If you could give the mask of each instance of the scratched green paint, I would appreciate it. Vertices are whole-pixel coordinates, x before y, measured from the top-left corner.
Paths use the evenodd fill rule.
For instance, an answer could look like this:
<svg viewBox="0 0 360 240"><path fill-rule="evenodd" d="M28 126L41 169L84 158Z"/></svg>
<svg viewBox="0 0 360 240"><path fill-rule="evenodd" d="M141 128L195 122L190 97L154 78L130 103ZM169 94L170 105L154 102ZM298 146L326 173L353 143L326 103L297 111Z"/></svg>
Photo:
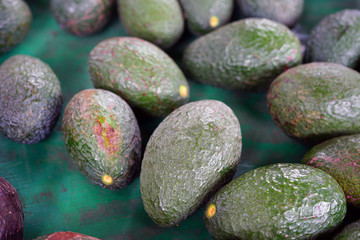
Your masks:
<svg viewBox="0 0 360 240"><path fill-rule="evenodd" d="M78 172L66 152L61 131L61 118L52 135L46 140L33 145L17 144L0 135L0 176L4 177L18 190L24 210L25 220L24 239L30 239L56 231L73 231L94 236L106 240L120 239L125 240L152 239L163 240L204 240L211 239L202 220L203 208L177 227L169 228L161 228L155 225L145 212L141 201L138 178L125 189L115 192L109 191L92 184ZM61 83L65 106L74 94L84 89L93 87L87 72L87 58L90 51L102 40L117 36L125 36L126 33L115 16L109 26L101 33L87 37L76 37L61 30L50 14L48 0L29 0L28 2L33 12L34 20L28 36L21 44L5 55L0 56L0 64L14 54L27 54L39 58L50 65L57 75ZM278 162L300 162L303 156L309 148L287 137L275 126L266 108L266 93L244 93L225 90L190 82L191 101L203 99L216 99L224 102L233 109L240 121L243 135L243 145L242 162L239 166L236 176L256 167ZM360 1L346 0L305 0L305 13L300 21L308 31L326 15L345 8L355 7ZM145 145L150 135L161 119L137 114ZM185 37L170 53L178 63L183 49L190 41L192 37Z"/></svg>

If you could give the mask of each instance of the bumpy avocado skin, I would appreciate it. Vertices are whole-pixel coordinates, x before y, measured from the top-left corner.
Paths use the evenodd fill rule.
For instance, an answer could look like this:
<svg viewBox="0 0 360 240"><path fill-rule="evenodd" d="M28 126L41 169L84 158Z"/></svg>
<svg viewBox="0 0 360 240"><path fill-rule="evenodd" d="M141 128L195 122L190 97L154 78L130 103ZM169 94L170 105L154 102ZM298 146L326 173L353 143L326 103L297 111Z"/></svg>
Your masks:
<svg viewBox="0 0 360 240"><path fill-rule="evenodd" d="M56 233L49 234L45 236L38 237L34 240L100 240L100 239L82 234L73 232L54 232Z"/></svg>
<svg viewBox="0 0 360 240"><path fill-rule="evenodd" d="M215 206L216 210L214 215L210 216L205 213L204 219L207 229L215 240L235 239L257 239L261 240L286 239L309 239L338 225L346 215L346 199L340 186L331 176L320 170L301 164L287 164L282 163L261 167L250 171L237 178L219 190L208 203L207 208Z"/></svg>
<svg viewBox="0 0 360 240"><path fill-rule="evenodd" d="M175 226L185 219L202 205L214 191L230 180L234 174L240 158L242 143L240 125L232 110L223 103L215 100L203 100L189 103L175 110L163 120L151 136L145 150L140 177L140 185L141 195L145 209L154 222L163 227Z"/></svg>
<svg viewBox="0 0 360 240"><path fill-rule="evenodd" d="M0 177L0 223L1 221L0 230L0 240L23 240L23 230L24 226L23 225L24 217L22 207L16 189L7 181L4 178Z"/></svg>
<svg viewBox="0 0 360 240"><path fill-rule="evenodd" d="M94 87L108 90L117 94L127 101L130 105L135 106L154 116L165 116L176 108L188 102L189 98L189 86L182 72L173 60L164 52L159 48L151 43L134 37L117 37L103 40L91 51L88 61L88 68Z"/></svg>
<svg viewBox="0 0 360 240"><path fill-rule="evenodd" d="M245 17L264 18L279 22L287 26L292 27L297 21L300 17L303 11L304 4L304 0L237 0L239 6L242 13Z"/></svg>
<svg viewBox="0 0 360 240"><path fill-rule="evenodd" d="M93 34L103 29L104 26L109 22L113 8L115 4L115 0L51 0L50 5L51 11L56 21L62 29L69 33L80 36L84 36L88 35Z"/></svg>
<svg viewBox="0 0 360 240"><path fill-rule="evenodd" d="M351 69L341 65L333 63L309 63L292 68L287 71L274 80L269 89L267 100L270 114L277 125L289 136L308 143L312 144L320 142L336 136L360 133L360 77L359 73Z"/></svg>
<svg viewBox="0 0 360 240"><path fill-rule="evenodd" d="M308 152L307 152L302 161L303 163L313 167L321 169L331 175L341 186L346 196L347 202L349 204L356 207L360 207L360 172L359 168L360 150L360 134L354 134L356 135L343 136L331 139L315 146Z"/></svg>
<svg viewBox="0 0 360 240"><path fill-rule="evenodd" d="M55 126L60 115L62 107L62 93L60 83L57 77L50 67L39 59L33 57L22 55L15 55L4 62L0 67L0 133L6 136L16 142L29 144L36 143L48 137Z"/></svg>
<svg viewBox="0 0 360 240"><path fill-rule="evenodd" d="M0 3L0 54L4 53L9 51L24 40L28 33L32 22L32 14L26 2L22 0L2 0Z"/></svg>
<svg viewBox="0 0 360 240"><path fill-rule="evenodd" d="M168 48L175 44L182 34L184 29L184 20L181 8L177 0L117 0L119 16L124 27L131 36L138 37L151 42L163 48Z"/></svg>
<svg viewBox="0 0 360 240"><path fill-rule="evenodd" d="M126 102L114 93L100 89L87 89L76 94L70 101L65 109L62 124L62 129L66 148L73 161L80 171L94 183L111 190L121 189L129 184L133 179L140 165L141 149L141 137L137 121L133 112ZM107 184L103 181L103 176L111 176L111 183Z"/></svg>
<svg viewBox="0 0 360 240"><path fill-rule="evenodd" d="M300 41L288 28L281 24L265 19L254 19L250 18L228 24L197 39L186 48L183 58L183 65L190 78L199 82L223 88L246 90L257 90L266 88L277 75L289 68L300 64L302 60L301 47Z"/></svg>
<svg viewBox="0 0 360 240"><path fill-rule="evenodd" d="M332 239L334 240L354 240L359 239L360 235L360 220L357 221L352 223L348 225L339 233Z"/></svg>
<svg viewBox="0 0 360 240"><path fill-rule="evenodd" d="M180 0L180 3L185 13L186 21L191 32L197 35L202 35L211 31L225 24L230 20L233 10L234 4L233 0L196 0L198 1L190 0Z"/></svg>
<svg viewBox="0 0 360 240"><path fill-rule="evenodd" d="M360 10L343 10L325 17L320 23L313 28L309 36L306 57L306 62L334 62L354 69L358 65L360 58Z"/></svg>

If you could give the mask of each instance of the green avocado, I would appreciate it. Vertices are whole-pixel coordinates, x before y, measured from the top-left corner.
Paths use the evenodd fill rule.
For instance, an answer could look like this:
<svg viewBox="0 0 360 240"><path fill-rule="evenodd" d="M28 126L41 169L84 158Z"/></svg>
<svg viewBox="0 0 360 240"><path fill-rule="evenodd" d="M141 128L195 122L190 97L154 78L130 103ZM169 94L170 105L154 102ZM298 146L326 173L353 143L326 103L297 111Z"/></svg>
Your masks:
<svg viewBox="0 0 360 240"><path fill-rule="evenodd" d="M168 48L175 44L182 35L184 28L184 20L181 8L177 0L117 0L118 6L118 10L121 21L128 33L132 36L138 37L156 44L162 48Z"/></svg>
<svg viewBox="0 0 360 240"><path fill-rule="evenodd" d="M0 220L1 224L0 231L0 240L23 240L24 221L24 217L22 208L18 194L15 188L7 181L4 178L0 177Z"/></svg>
<svg viewBox="0 0 360 240"><path fill-rule="evenodd" d="M356 240L360 238L360 220L358 220L348 225L339 233L332 239L334 240Z"/></svg>
<svg viewBox="0 0 360 240"><path fill-rule="evenodd" d="M29 7L25 1L21 0L2 0L0 3L0 54L4 53L9 51L24 40L28 33L32 22L32 14Z"/></svg>
<svg viewBox="0 0 360 240"><path fill-rule="evenodd" d="M354 135L343 136L331 139L330 139L315 146L304 156L302 162L316 168L318 168L326 172L335 178L342 188L346 196L348 204L352 205L359 208L360 206L360 165L359 161L360 157L360 134L356 134Z"/></svg>
<svg viewBox="0 0 360 240"><path fill-rule="evenodd" d="M183 65L189 77L202 83L224 88L246 90L257 90L268 87L271 81L281 73L289 68L300 64L302 60L301 45L299 40L288 28L281 24L267 19L261 19L249 18L228 24L199 38L189 45L185 50L183 58Z"/></svg>
<svg viewBox="0 0 360 240"><path fill-rule="evenodd" d="M94 87L109 90L119 95L131 105L137 107L150 114L156 116L165 116L176 108L188 102L189 98L189 87L187 81L182 72L173 60L163 51L152 43L133 37L114 37L101 42L91 51L88 61L88 68Z"/></svg>
<svg viewBox="0 0 360 240"><path fill-rule="evenodd" d="M109 22L113 8L115 4L115 0L51 0L50 5L51 11L56 21L62 29L69 33L80 36L84 36L88 35L93 34L99 31Z"/></svg>
<svg viewBox="0 0 360 240"><path fill-rule="evenodd" d="M46 138L50 135L58 120L62 107L62 93L60 83L57 77L50 67L39 59L33 57L22 55L16 55L4 61L0 68L0 133L6 136L10 139L16 142L29 144L36 143Z"/></svg>
<svg viewBox="0 0 360 240"><path fill-rule="evenodd" d="M270 114L277 125L289 136L311 144L317 143L333 137L352 134L360 133L360 74L353 70L342 65L333 63L310 63L291 68L273 81L269 89L267 101Z"/></svg>
<svg viewBox="0 0 360 240"><path fill-rule="evenodd" d="M290 27L294 25L300 17L303 11L304 4L304 0L237 0L239 6L242 14L246 17L265 18L275 21L279 22Z"/></svg>
<svg viewBox="0 0 360 240"><path fill-rule="evenodd" d="M343 10L325 17L320 23L313 28L309 36L306 54L306 61L311 62L334 62L354 69L359 64L360 56L360 10L353 10Z"/></svg>
<svg viewBox="0 0 360 240"><path fill-rule="evenodd" d="M98 89L87 89L76 94L69 102L65 110L62 123L62 130L64 137L66 149L73 161L80 171L94 183L111 190L121 189L129 184L133 179L138 171L140 165L141 149L141 137L137 121L134 114L131 109L125 101L115 94L109 91Z"/></svg>
<svg viewBox="0 0 360 240"><path fill-rule="evenodd" d="M242 140L239 121L230 108L222 102L214 100L202 100L184 105L171 113L163 120L150 137L146 147L141 167L140 182L141 197L146 211L155 223L164 227L174 226L180 223L207 201L211 194L233 177L240 159Z"/></svg>
<svg viewBox="0 0 360 240"><path fill-rule="evenodd" d="M208 203L204 215L204 221L209 232L215 240L239 239L274 240L292 239L303 240L308 239L333 228L341 223L346 213L346 200L343 192L336 180L321 170L301 164L282 163L257 168L242 175L220 189Z"/></svg>
<svg viewBox="0 0 360 240"><path fill-rule="evenodd" d="M185 13L186 19L187 24L191 32L197 35L202 35L211 31L225 24L230 20L233 10L234 5L233 0L180 0L180 3Z"/></svg>
<svg viewBox="0 0 360 240"><path fill-rule="evenodd" d="M100 239L82 234L73 232L57 232L43 236L38 237L35 239L33 240L100 240Z"/></svg>

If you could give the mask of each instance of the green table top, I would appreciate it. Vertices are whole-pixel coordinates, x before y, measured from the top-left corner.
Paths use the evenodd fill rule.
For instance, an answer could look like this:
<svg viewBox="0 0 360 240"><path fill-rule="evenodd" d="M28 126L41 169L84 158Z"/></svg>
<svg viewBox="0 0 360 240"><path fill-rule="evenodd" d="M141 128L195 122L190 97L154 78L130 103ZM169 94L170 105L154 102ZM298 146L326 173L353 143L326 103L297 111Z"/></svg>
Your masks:
<svg viewBox="0 0 360 240"><path fill-rule="evenodd" d="M203 208L178 226L171 228L161 228L154 224L143 208L140 193L138 176L127 188L117 191L109 191L92 184L76 169L65 149L61 128L61 118L49 139L32 145L21 145L0 135L0 175L6 179L18 190L25 216L24 231L24 239L32 239L38 236L58 231L74 231L104 239L120 239L125 240L149 239L200 240L211 239L202 220ZM87 37L78 37L68 34L59 28L49 11L49 0L27 0L33 12L33 23L29 34L23 43L7 54L0 56L0 64L12 55L23 54L37 57L50 65L60 80L64 98L64 108L74 94L92 86L87 70L87 57L92 48L102 40L116 36L125 36L126 33L116 16L105 30L98 34ZM203 99L216 99L224 102L233 109L240 121L243 137L243 152L236 176L256 167L279 162L299 162L309 147L295 141L284 135L273 122L266 108L266 93L246 93L215 88L190 81L191 101ZM300 22L307 31L325 16L345 8L356 8L360 1L344 0L305 0L305 10ZM144 145L162 118L153 118L137 114L143 138ZM180 60L184 47L194 38L185 36L169 53L176 60Z"/></svg>

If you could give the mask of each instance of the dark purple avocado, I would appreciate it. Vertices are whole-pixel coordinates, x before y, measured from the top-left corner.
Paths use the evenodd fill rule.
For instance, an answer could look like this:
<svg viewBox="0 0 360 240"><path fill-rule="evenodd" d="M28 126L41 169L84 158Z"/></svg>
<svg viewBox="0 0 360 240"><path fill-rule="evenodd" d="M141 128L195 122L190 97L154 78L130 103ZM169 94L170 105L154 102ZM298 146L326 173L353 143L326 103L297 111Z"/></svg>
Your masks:
<svg viewBox="0 0 360 240"><path fill-rule="evenodd" d="M35 240L100 240L100 239L82 234L68 231L69 232L57 232L36 238Z"/></svg>
<svg viewBox="0 0 360 240"><path fill-rule="evenodd" d="M22 207L19 199L18 194L14 187L7 181L4 178L0 177L0 237L1 240L23 240L23 223L24 219Z"/></svg>

